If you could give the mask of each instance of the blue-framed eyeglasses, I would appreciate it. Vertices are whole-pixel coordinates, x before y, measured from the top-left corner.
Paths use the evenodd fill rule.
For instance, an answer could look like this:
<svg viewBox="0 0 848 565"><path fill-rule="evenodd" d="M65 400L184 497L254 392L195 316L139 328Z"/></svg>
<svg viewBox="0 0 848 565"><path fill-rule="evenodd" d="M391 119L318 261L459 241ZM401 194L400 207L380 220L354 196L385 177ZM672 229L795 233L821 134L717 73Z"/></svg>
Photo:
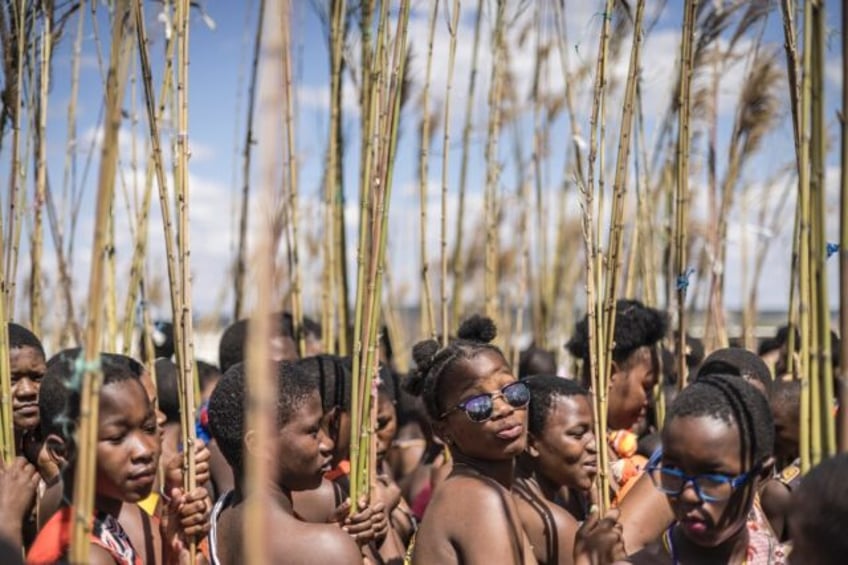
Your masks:
<svg viewBox="0 0 848 565"><path fill-rule="evenodd" d="M494 411L494 399L503 398L512 408L522 408L528 406L530 399L530 391L526 384L520 381L516 381L507 385L495 393L486 393L473 396L464 400L440 415L441 420L457 410L463 410L472 422L481 423L491 418Z"/></svg>
<svg viewBox="0 0 848 565"><path fill-rule="evenodd" d="M670 497L679 497L686 488L688 484L692 483L699 500L706 502L719 502L729 499L735 490L747 483L758 471L757 467L735 476L718 473L712 473L696 475L688 475L677 469L662 467L661 462L662 451L658 449L652 456L645 468L657 489Z"/></svg>

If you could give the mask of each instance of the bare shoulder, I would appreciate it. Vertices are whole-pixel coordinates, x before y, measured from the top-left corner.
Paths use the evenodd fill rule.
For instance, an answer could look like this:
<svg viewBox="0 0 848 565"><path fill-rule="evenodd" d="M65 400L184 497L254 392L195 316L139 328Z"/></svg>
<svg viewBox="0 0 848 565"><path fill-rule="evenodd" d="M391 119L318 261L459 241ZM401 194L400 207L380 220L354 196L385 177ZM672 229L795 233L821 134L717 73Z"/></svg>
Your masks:
<svg viewBox="0 0 848 565"><path fill-rule="evenodd" d="M513 495L523 527L533 547L534 554L540 562L567 562L573 552L575 535L579 525L578 521L567 511L560 506L544 498L536 498L530 493L513 491ZM556 532L556 536L552 537L549 532L552 528Z"/></svg>
<svg viewBox="0 0 848 565"><path fill-rule="evenodd" d="M292 493L292 499L295 511L308 522L321 523L327 522L331 517L336 507L335 485L327 479L323 479L320 486L316 489L305 491L297 491Z"/></svg>
<svg viewBox="0 0 848 565"><path fill-rule="evenodd" d="M514 555L515 562L521 562L521 542L523 531L515 504L509 491L497 483L484 478L453 475L437 488L433 499L428 507L416 537L414 560L415 564L444 563L476 563L503 562L504 556Z"/></svg>
<svg viewBox="0 0 848 565"><path fill-rule="evenodd" d="M332 563L341 565L362 563L362 556L358 548L351 538L335 525L327 524L311 524L294 519L286 525L290 535L283 532L273 541L273 562L282 562L294 564L312 565L316 563Z"/></svg>

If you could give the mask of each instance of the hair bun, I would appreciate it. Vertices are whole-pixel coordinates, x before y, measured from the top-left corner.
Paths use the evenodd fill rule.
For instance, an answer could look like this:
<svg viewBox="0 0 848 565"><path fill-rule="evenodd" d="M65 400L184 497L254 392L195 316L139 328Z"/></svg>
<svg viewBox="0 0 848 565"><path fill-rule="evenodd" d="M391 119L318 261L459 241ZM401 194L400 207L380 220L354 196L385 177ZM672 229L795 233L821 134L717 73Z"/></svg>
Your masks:
<svg viewBox="0 0 848 565"><path fill-rule="evenodd" d="M432 339L428 339L415 344L412 351L412 356L419 373L426 375L432 367L435 356L439 349L439 345L437 341Z"/></svg>
<svg viewBox="0 0 848 565"><path fill-rule="evenodd" d="M458 330L458 336L460 339L483 343L489 343L497 336L497 328L494 322L491 318L479 315L474 315L462 322Z"/></svg>

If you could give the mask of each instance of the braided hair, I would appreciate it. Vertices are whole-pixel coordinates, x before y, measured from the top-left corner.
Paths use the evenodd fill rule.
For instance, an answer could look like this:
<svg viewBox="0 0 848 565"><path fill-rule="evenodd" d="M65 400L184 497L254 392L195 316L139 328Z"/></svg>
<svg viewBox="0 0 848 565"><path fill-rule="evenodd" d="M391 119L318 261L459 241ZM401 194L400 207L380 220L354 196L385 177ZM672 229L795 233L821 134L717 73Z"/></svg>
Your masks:
<svg viewBox="0 0 848 565"><path fill-rule="evenodd" d="M666 426L676 418L690 416L708 416L738 427L742 452L740 456L744 466L751 468L760 464L773 454L774 438L774 425L768 399L750 384L737 376L717 373L698 374L697 379L680 392L668 409L666 420Z"/></svg>
<svg viewBox="0 0 848 565"><path fill-rule="evenodd" d="M404 385L409 394L422 397L428 415L433 421L438 420L443 411L439 401L441 386L445 376L451 372L458 361L472 359L484 351L494 352L503 358L503 352L496 346L490 343L498 335L495 323L488 317L474 315L463 322L458 329L458 339L452 340L446 347L440 347L439 342L434 339L430 339L418 342L413 348L412 353L416 368L406 379Z"/></svg>

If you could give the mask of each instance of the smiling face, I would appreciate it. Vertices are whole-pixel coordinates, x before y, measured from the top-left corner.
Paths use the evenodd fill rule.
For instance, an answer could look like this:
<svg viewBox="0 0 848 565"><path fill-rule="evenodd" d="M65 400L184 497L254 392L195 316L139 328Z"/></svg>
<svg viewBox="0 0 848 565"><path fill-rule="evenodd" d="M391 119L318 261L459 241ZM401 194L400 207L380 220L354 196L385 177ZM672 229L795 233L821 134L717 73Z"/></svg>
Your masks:
<svg viewBox="0 0 848 565"><path fill-rule="evenodd" d="M539 472L549 481L557 485L587 491L591 488L597 471L597 447L593 427L592 411L587 397L583 395L561 396L555 396L546 417L544 427L539 437L528 436L528 451L535 461Z"/></svg>
<svg viewBox="0 0 848 565"><path fill-rule="evenodd" d="M98 429L96 486L97 496L128 502L136 502L150 495L157 472L160 449L155 413L140 382L133 378L105 385L101 391L99 408L100 412Z"/></svg>
<svg viewBox="0 0 848 565"><path fill-rule="evenodd" d="M14 427L18 430L29 430L37 428L40 420L39 416L38 397L41 380L46 371L44 355L34 347L28 346L10 348L11 389Z"/></svg>
<svg viewBox="0 0 848 565"><path fill-rule="evenodd" d="M278 484L291 491L310 490L320 486L324 473L330 470L334 445L322 423L323 414L320 396L317 390L311 395L294 411L288 422L279 429L276 441L276 452L278 464L277 473Z"/></svg>
<svg viewBox="0 0 848 565"><path fill-rule="evenodd" d="M468 457L490 461L502 461L512 459L523 451L526 445L526 430L527 406L516 408L507 403L503 396L494 399L492 415L487 421L473 423L462 409L454 410L450 409L472 397L483 394L497 394L507 385L517 381L502 355L495 351L486 349L481 351L472 358L459 360L443 378L439 403L443 410L451 412L437 423L440 435L450 443L453 449L457 449Z"/></svg>
<svg viewBox="0 0 848 565"><path fill-rule="evenodd" d="M656 381L656 366L650 348L644 347L632 353L627 361L616 367L610 380L608 399L608 427L613 430L628 429L636 423L646 413L651 392Z"/></svg>
<svg viewBox="0 0 848 565"><path fill-rule="evenodd" d="M710 416L679 416L668 422L663 430L663 467L678 470L690 476L705 474L721 474L729 476L736 476L748 470L740 460L741 446L738 426ZM756 487L756 477L744 485L734 490L727 500L716 502L706 502L699 499L692 484L688 483L679 496L669 496L669 501L682 531L694 544L705 547L717 547L744 527Z"/></svg>

